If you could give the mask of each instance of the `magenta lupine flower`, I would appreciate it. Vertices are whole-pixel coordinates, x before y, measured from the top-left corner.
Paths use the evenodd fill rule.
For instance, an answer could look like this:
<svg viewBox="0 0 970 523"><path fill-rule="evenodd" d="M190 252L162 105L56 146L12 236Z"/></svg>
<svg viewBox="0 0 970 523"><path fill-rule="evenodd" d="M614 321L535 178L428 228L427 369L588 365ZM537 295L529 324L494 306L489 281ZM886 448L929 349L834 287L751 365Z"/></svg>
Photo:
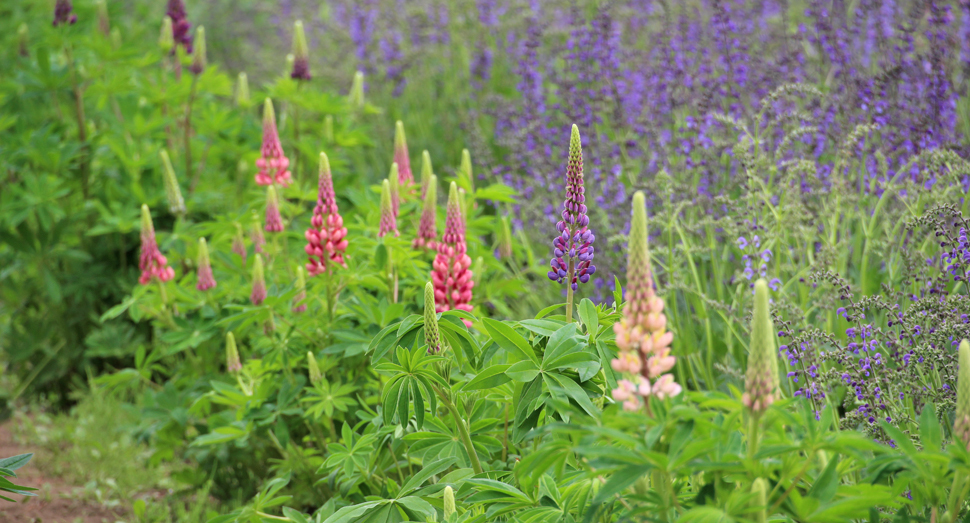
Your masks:
<svg viewBox="0 0 970 523"><path fill-rule="evenodd" d="M397 120L395 130L394 161L398 166L398 181L400 186L406 188L414 183L410 162L409 153L403 123Z"/></svg>
<svg viewBox="0 0 970 523"><path fill-rule="evenodd" d="M309 68L308 47L302 21L297 20L294 25L294 32L292 46L292 51L294 58L292 71L290 76L294 79L306 81L312 79Z"/></svg>
<svg viewBox="0 0 970 523"><path fill-rule="evenodd" d="M552 270L547 273L551 280L561 283L565 280L575 292L579 283L587 283L596 269L592 262L594 251L592 244L596 238L588 228L589 221L585 202L581 140L577 125L572 126L567 168L566 197L561 215L562 219L556 224L560 234L553 240L554 256L550 262Z"/></svg>
<svg viewBox="0 0 970 523"><path fill-rule="evenodd" d="M263 124L263 140L260 158L255 162L259 170L255 177L256 183L260 185L270 185L277 184L288 186L291 181L290 171L288 170L289 162L283 151L276 124L275 113L271 99L267 98L264 103Z"/></svg>
<svg viewBox="0 0 970 523"><path fill-rule="evenodd" d="M274 185L267 186L267 199L265 213L265 224L264 229L268 232L281 232L284 228L280 211L280 205L278 195Z"/></svg>
<svg viewBox="0 0 970 523"><path fill-rule="evenodd" d="M431 175L428 180L424 201L423 209L419 224L419 228L418 233L412 244L412 248L417 249L424 249L437 250L437 244L436 220L437 178L435 175Z"/></svg>
<svg viewBox="0 0 970 523"><path fill-rule="evenodd" d="M253 272L253 279L251 295L250 297L252 304L257 306L262 304L267 295L267 290L265 280L262 256L256 254Z"/></svg>
<svg viewBox="0 0 970 523"><path fill-rule="evenodd" d="M320 160L318 190L318 201L311 222L311 227L306 231L305 236L308 242L305 248L309 258L306 268L307 273L312 277L327 271L327 261L332 262L346 268L343 255L348 245L347 237L347 231L337 205L329 162L327 154L320 152Z"/></svg>
<svg viewBox="0 0 970 523"><path fill-rule="evenodd" d="M199 251L197 261L197 277L198 275L197 290L204 291L216 287L216 282L213 273L207 243L205 238L199 238Z"/></svg>
<svg viewBox="0 0 970 523"><path fill-rule="evenodd" d="M167 266L167 259L159 250L149 209L147 205L143 205L141 221L141 250L139 264L141 272L139 283L143 285L149 284L152 280L156 278L162 282L170 281L174 276L174 270Z"/></svg>
<svg viewBox="0 0 970 523"><path fill-rule="evenodd" d="M381 201L381 213L378 237L383 237L388 234L399 235L396 224L396 216L393 210L390 185L389 181L385 179L382 184Z"/></svg>
<svg viewBox="0 0 970 523"><path fill-rule="evenodd" d="M176 45L183 45L186 53L190 53L193 51L192 40L190 33L191 24L188 21L185 7L182 0L168 0L166 15L172 20L172 32L174 41Z"/></svg>
<svg viewBox="0 0 970 523"><path fill-rule="evenodd" d="M73 6L71 0L57 0L55 6L53 24L55 27L66 23L69 24L74 24L77 20L77 16L73 12Z"/></svg>
<svg viewBox="0 0 970 523"><path fill-rule="evenodd" d="M444 312L450 310L458 310L471 311L472 290L474 286L473 275L470 269L472 261L468 255L465 239L465 224L457 187L453 181L450 186L446 218L446 228L441 241L437 246L437 254L433 263L431 278L435 292L436 312ZM471 326L470 321L464 320L467 326Z"/></svg>

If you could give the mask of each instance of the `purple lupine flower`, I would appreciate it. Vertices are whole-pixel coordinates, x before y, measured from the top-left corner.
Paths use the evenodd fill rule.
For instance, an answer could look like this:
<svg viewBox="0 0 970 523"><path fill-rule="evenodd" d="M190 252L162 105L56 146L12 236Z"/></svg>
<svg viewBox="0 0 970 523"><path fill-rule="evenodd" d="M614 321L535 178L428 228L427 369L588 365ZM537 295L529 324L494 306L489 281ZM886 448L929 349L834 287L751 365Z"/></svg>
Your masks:
<svg viewBox="0 0 970 523"><path fill-rule="evenodd" d="M64 24L74 24L77 20L77 15L73 13L73 6L71 0L57 0L54 12L53 26L56 26Z"/></svg>
<svg viewBox="0 0 970 523"><path fill-rule="evenodd" d="M594 251L592 244L596 238L588 228L589 220L585 203L585 194L581 140L578 127L573 124L571 133L566 182L566 197L561 215L562 219L556 224L560 234L553 240L554 256L550 262L552 270L547 273L550 279L559 283L566 282L575 291L578 287L578 283L587 283L596 269L592 262Z"/></svg>
<svg viewBox="0 0 970 523"><path fill-rule="evenodd" d="M183 0L168 0L166 15L171 18L172 22L173 39L176 45L182 45L186 53L191 53L193 49L192 42L192 38L190 33L191 25L188 21L185 6Z"/></svg>

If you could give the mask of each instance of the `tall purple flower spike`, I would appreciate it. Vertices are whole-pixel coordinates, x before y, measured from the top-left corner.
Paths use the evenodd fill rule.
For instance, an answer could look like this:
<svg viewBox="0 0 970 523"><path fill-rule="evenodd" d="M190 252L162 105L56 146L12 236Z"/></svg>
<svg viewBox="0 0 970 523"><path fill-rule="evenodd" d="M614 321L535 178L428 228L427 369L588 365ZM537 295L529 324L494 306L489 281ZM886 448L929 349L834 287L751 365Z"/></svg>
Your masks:
<svg viewBox="0 0 970 523"><path fill-rule="evenodd" d="M578 126L572 125L567 172L566 197L560 219L556 225L560 234L553 240L554 256L550 262L551 268L547 275L550 279L559 283L567 281L573 291L577 290L579 283L587 283L596 270L592 263L594 252L593 242L596 238L588 228L589 220L585 203L582 151L581 141Z"/></svg>

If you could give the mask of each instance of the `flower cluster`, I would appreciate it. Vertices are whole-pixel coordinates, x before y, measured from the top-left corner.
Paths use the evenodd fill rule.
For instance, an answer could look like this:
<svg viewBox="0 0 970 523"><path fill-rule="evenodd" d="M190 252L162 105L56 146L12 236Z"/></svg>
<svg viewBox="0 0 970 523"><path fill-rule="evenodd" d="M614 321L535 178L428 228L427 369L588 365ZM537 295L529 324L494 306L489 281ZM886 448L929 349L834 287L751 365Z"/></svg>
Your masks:
<svg viewBox="0 0 970 523"><path fill-rule="evenodd" d="M660 399L679 394L682 389L669 372L677 361L671 354L670 345L673 339L673 333L666 330L666 317L663 312L665 302L655 294L655 286L650 266L645 201L644 193L638 192L634 195L629 247L629 258L627 270L627 301L622 320L614 324L618 357L611 361L611 367L625 377L618 382L619 387L613 391L613 398L623 403L624 410L638 410L640 404L638 396L645 398L653 395Z"/></svg>
<svg viewBox="0 0 970 523"><path fill-rule="evenodd" d="M291 183L291 175L288 169L289 161L283 151L277 128L274 108L271 100L267 98L264 103L263 124L263 139L260 158L255 162L259 170L255 177L256 183L260 185L271 185L276 184L287 186Z"/></svg>
<svg viewBox="0 0 970 523"><path fill-rule="evenodd" d="M431 174L425 193L422 213L420 219L418 233L412 244L413 249L424 249L435 250L437 246L436 212L437 206L437 177Z"/></svg>
<svg viewBox="0 0 970 523"><path fill-rule="evenodd" d="M290 77L296 80L306 81L312 79L309 67L309 59L307 42L302 21L297 20L294 25L294 30L292 46L293 59L293 65Z"/></svg>
<svg viewBox="0 0 970 523"><path fill-rule="evenodd" d="M395 134L393 162L397 164L398 168L398 182L401 187L407 188L414 183L406 137L402 121L397 121L395 127Z"/></svg>
<svg viewBox="0 0 970 523"><path fill-rule="evenodd" d="M380 206L380 220L378 237L383 237L389 234L395 236L399 235L396 222L397 215L392 202L392 197L391 184L386 178L382 184Z"/></svg>
<svg viewBox="0 0 970 523"><path fill-rule="evenodd" d="M550 263L552 269L547 273L550 279L559 283L564 281L576 291L579 283L586 283L597 269L592 263L594 252L593 242L595 237L589 229L583 174L582 148L578 127L573 124L571 134L566 182L566 197L560 219L556 225L559 233L553 241L554 255Z"/></svg>
<svg viewBox="0 0 970 523"><path fill-rule="evenodd" d="M306 231L305 236L308 242L305 249L309 259L306 265L307 273L312 277L327 271L327 263L331 262L341 266L346 267L343 256L348 244L347 237L347 230L338 209L328 157L325 153L320 153L320 160L318 186L318 198L311 222L311 227Z"/></svg>
<svg viewBox="0 0 970 523"><path fill-rule="evenodd" d="M284 228L280 211L280 204L278 194L274 185L267 186L267 192L265 214L265 224L264 229L268 232L281 232Z"/></svg>
<svg viewBox="0 0 970 523"><path fill-rule="evenodd" d="M73 13L73 6L71 0L57 0L54 13L53 26L56 26L64 24L74 24L77 20L77 15Z"/></svg>
<svg viewBox="0 0 970 523"><path fill-rule="evenodd" d="M187 21L187 15L185 6L183 0L169 0L166 12L167 17L171 19L172 23L172 34L175 44L183 46L187 54L193 51L192 39L190 35L191 24Z"/></svg>
<svg viewBox="0 0 970 523"><path fill-rule="evenodd" d="M210 259L207 243L205 238L199 238L199 248L197 262L197 277L198 275L197 289L201 291L205 291L216 286Z"/></svg>
<svg viewBox="0 0 970 523"><path fill-rule="evenodd" d="M434 286L436 311L441 312L452 310L471 311L472 290L474 286L473 275L470 269L472 261L467 254L464 217L459 199L457 186L453 181L450 186L447 207L445 232L437 246L437 254L432 266L432 282ZM471 322L464 320L469 327Z"/></svg>
<svg viewBox="0 0 970 523"><path fill-rule="evenodd" d="M139 262L139 268L142 272L138 283L145 285L156 279L162 282L170 281L174 276L174 270L167 265L167 259L159 250L150 211L147 205L142 205L141 212L141 250Z"/></svg>

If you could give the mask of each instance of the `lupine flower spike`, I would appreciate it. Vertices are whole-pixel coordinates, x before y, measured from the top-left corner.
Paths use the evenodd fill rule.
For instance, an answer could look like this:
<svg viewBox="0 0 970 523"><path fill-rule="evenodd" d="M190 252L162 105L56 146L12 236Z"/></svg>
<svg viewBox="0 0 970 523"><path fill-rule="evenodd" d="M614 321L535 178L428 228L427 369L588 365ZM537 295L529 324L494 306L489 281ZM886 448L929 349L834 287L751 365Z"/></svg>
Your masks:
<svg viewBox="0 0 970 523"><path fill-rule="evenodd" d="M233 239L232 248L232 252L240 256L243 266L245 267L247 255L247 251L244 242L242 228L240 224L236 223L236 233Z"/></svg>
<svg viewBox="0 0 970 523"><path fill-rule="evenodd" d="M767 500L767 494L768 490L766 481L762 478L757 478L752 485L752 493L754 497L751 503L753 507L759 507L755 510L753 520L754 518L755 523L766 523L767 521L766 506L768 505Z"/></svg>
<svg viewBox="0 0 970 523"><path fill-rule="evenodd" d="M294 297L292 311L297 314L307 311L307 306L305 302L307 294L306 291L306 285L303 267L297 267L297 276L295 285L298 292Z"/></svg>
<svg viewBox="0 0 970 523"><path fill-rule="evenodd" d="M324 126L323 131L324 139L327 144L331 144L335 142L334 127L334 120L332 115L326 115L324 122Z"/></svg>
<svg viewBox="0 0 970 523"><path fill-rule="evenodd" d="M322 374L318 364L313 353L308 351L307 354L307 361L308 371L309 377L311 384L316 385L322 381Z"/></svg>
<svg viewBox="0 0 970 523"><path fill-rule="evenodd" d="M577 125L572 125L566 177L566 197L561 215L562 219L557 224L559 235L553 240L554 256L550 262L551 270L547 273L550 279L559 283L567 282L567 321L572 321L572 293L578 289L578 283L586 283L597 268L591 263L595 252L592 244L596 238L588 228L589 220L585 203L582 150L580 135Z"/></svg>
<svg viewBox="0 0 970 523"><path fill-rule="evenodd" d="M400 189L399 166L396 162L392 163L388 178L387 179L389 184L392 208L393 213L396 218L399 214L400 200Z"/></svg>
<svg viewBox="0 0 970 523"><path fill-rule="evenodd" d="M255 261L252 275L253 277L252 289L250 298L253 305L261 305L267 296L267 290L265 281L264 268L262 258L258 253L255 257Z"/></svg>
<svg viewBox="0 0 970 523"><path fill-rule="evenodd" d="M163 166L163 172L164 186L169 206L170 212L174 215L180 215L185 214L186 209L183 197L169 156L166 150L161 150L160 155Z"/></svg>
<svg viewBox="0 0 970 523"><path fill-rule="evenodd" d="M21 23L18 29L18 51L20 56L25 57L29 56L29 31L28 27L26 23Z"/></svg>
<svg viewBox="0 0 970 523"><path fill-rule="evenodd" d="M395 128L394 155L393 161L398 165L398 180L401 187L407 188L414 182L410 164L409 153L403 123L398 119Z"/></svg>
<svg viewBox="0 0 970 523"><path fill-rule="evenodd" d="M348 244L346 237L347 232L337 206L328 156L324 153L320 153L320 159L318 189L318 199L311 222L311 228L307 230L305 235L308 242L305 249L309 257L306 267L307 272L311 277L322 273L327 270L328 261L346 268L343 256Z"/></svg>
<svg viewBox="0 0 970 523"><path fill-rule="evenodd" d="M364 74L360 71L356 71L348 97L348 101L351 106L352 107L357 110L362 110L365 104L364 89Z"/></svg>
<svg viewBox="0 0 970 523"><path fill-rule="evenodd" d="M173 19L167 15L163 18L163 22L159 38L159 46L163 52L167 54L171 53L174 47L175 43L173 35Z"/></svg>
<svg viewBox="0 0 970 523"><path fill-rule="evenodd" d="M267 232L280 232L284 229L280 212L280 204L277 191L274 185L267 186L267 200L265 214L265 225L264 227Z"/></svg>
<svg viewBox="0 0 970 523"><path fill-rule="evenodd" d="M290 75L293 79L306 81L311 79L309 67L308 47L303 25L302 21L297 20L294 25L294 31L292 45L292 52L294 59L291 73Z"/></svg>
<svg viewBox="0 0 970 523"><path fill-rule="evenodd" d="M437 246L436 217L437 199L437 176L431 175L429 184L424 198L422 214L420 218L418 234L411 245L415 249L426 249L435 250Z"/></svg>
<svg viewBox="0 0 970 523"><path fill-rule="evenodd" d="M186 10L182 0L168 0L166 15L172 20L172 32L174 43L183 46L186 53L191 53L193 49L190 33L191 24L188 22Z"/></svg>
<svg viewBox="0 0 970 523"><path fill-rule="evenodd" d="M287 187L291 180L288 158L284 154L277 129L274 108L271 100L267 98L264 103L263 124L263 140L260 157L256 162L259 171L256 175L256 184L265 185L279 184Z"/></svg>
<svg viewBox="0 0 970 523"><path fill-rule="evenodd" d="M957 400L955 413L954 432L955 438L964 444L966 448L970 451L970 343L966 340L962 340L959 346Z"/></svg>
<svg viewBox="0 0 970 523"><path fill-rule="evenodd" d="M512 257L512 235L509 221L507 216L502 216L497 240L497 254L499 258L506 259Z"/></svg>
<svg viewBox="0 0 970 523"><path fill-rule="evenodd" d="M431 282L427 282L425 288L424 301L425 338L428 354L436 354L441 352L440 333L436 313L435 289Z"/></svg>
<svg viewBox="0 0 970 523"><path fill-rule="evenodd" d="M109 13L107 7L107 0L102 0L97 3L98 7L98 24L99 30L105 37L110 36L111 30Z"/></svg>
<svg viewBox="0 0 970 523"><path fill-rule="evenodd" d="M71 0L57 0L55 6L53 25L54 26L65 24L74 24L77 20L77 15L73 13L73 6Z"/></svg>
<svg viewBox="0 0 970 523"><path fill-rule="evenodd" d="M228 332L226 336L226 359L228 372L235 373L242 371L242 365L240 359L236 342L232 332Z"/></svg>
<svg viewBox="0 0 970 523"><path fill-rule="evenodd" d="M396 223L396 215L393 211L390 183L386 178L382 183L381 200L381 205L380 207L381 213L378 237L383 237L388 234L398 235Z"/></svg>
<svg viewBox="0 0 970 523"><path fill-rule="evenodd" d="M668 373L677 361L669 349L674 335L666 330L666 318L663 312L665 302L655 294L655 284L650 266L645 199L643 192L637 192L634 196L630 233L627 274L627 300L621 321L614 324L616 344L620 351L617 358L611 361L612 369L625 375L613 392L614 399L623 402L623 409L633 411L639 408L638 395L644 398L645 403L651 394L661 399L678 395L683 390Z"/></svg>
<svg viewBox="0 0 970 523"><path fill-rule="evenodd" d="M444 312L450 310L458 310L471 311L472 290L474 286L473 275L470 267L472 262L466 251L464 220L459 200L457 186L453 181L450 186L446 218L446 227L441 241L437 246L437 254L433 263L432 280L435 290L436 312ZM464 321L469 328L471 322L466 319Z"/></svg>
<svg viewBox="0 0 970 523"><path fill-rule="evenodd" d="M263 232L263 228L255 216L250 229L250 238L254 246L254 251L257 253L264 253L265 237Z"/></svg>
<svg viewBox="0 0 970 523"><path fill-rule="evenodd" d="M197 261L197 277L198 275L197 290L204 291L216 287L216 282L213 273L207 243L205 238L199 238L199 249Z"/></svg>
<svg viewBox="0 0 970 523"><path fill-rule="evenodd" d="M451 486L446 486L444 490L443 499L443 507L444 523L453 523L457 520L456 505L454 492Z"/></svg>
<svg viewBox="0 0 970 523"><path fill-rule="evenodd" d="M463 149L460 166L458 171L460 178L464 180L464 184L470 192L474 193L474 189L475 185L474 180L472 163L468 149Z"/></svg>
<svg viewBox="0 0 970 523"><path fill-rule="evenodd" d="M207 65L205 31L203 26L198 26L196 33L196 38L193 51L192 62L190 66L190 71L197 76L201 74L205 69Z"/></svg>
<svg viewBox="0 0 970 523"><path fill-rule="evenodd" d="M238 76L235 101L237 106L249 106L250 102L250 93L247 74L244 72L240 72Z"/></svg>
<svg viewBox="0 0 970 523"><path fill-rule="evenodd" d="M434 174L429 151L425 150L422 153L421 182L421 197L424 201L428 187L431 182L431 178Z"/></svg>
<svg viewBox="0 0 970 523"><path fill-rule="evenodd" d="M764 412L773 403L777 393L778 379L777 353L775 349L774 331L769 311L768 284L764 279L758 279L755 284L754 308L751 329L751 337L745 383L745 391L742 397L743 404L756 416Z"/></svg>
<svg viewBox="0 0 970 523"><path fill-rule="evenodd" d="M147 205L143 205L141 221L141 250L139 264L140 273L139 284L146 285L156 278L162 282L170 281L174 276L174 270L167 266L167 258L161 254L157 242L150 211Z"/></svg>

